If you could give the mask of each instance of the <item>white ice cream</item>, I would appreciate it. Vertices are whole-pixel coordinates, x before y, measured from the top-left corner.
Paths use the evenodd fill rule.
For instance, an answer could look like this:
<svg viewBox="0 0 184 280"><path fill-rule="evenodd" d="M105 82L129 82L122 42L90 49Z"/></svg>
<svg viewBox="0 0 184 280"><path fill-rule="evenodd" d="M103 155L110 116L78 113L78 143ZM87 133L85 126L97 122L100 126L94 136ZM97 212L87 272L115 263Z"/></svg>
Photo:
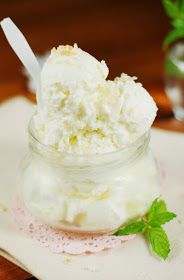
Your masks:
<svg viewBox="0 0 184 280"><path fill-rule="evenodd" d="M68 46L62 46L52 50L51 54L44 66L42 71L41 104L34 117L35 133L42 143L53 146L57 150L67 153L86 154L96 154L114 151L121 148L134 141L143 134L148 131L156 115L157 108L152 98L140 83L136 83L135 80L124 73L113 81L106 80L108 73L108 69L104 61L100 62L90 55L74 45L74 47Z"/></svg>
<svg viewBox="0 0 184 280"><path fill-rule="evenodd" d="M140 83L136 83L135 79L124 74L112 81L106 80L108 73L108 69L104 61L100 62L76 46L62 46L52 50L51 54L43 68L41 80L41 101L34 116L32 126L33 132L39 141L54 149L61 158L57 159L36 143L31 144L32 150L29 156L24 162L21 187L21 192L26 205L32 214L49 225L68 230L95 232L109 231L114 230L130 219L140 216L146 213L152 202L160 193L157 171L152 155L147 147L142 152L134 145L144 133L148 132L156 114L157 108L152 98ZM129 163L130 150L123 151L122 148L133 147L134 160ZM67 156L71 161L71 165L65 166ZM122 159L127 156L126 162ZM107 155L108 152L116 152Z"/></svg>

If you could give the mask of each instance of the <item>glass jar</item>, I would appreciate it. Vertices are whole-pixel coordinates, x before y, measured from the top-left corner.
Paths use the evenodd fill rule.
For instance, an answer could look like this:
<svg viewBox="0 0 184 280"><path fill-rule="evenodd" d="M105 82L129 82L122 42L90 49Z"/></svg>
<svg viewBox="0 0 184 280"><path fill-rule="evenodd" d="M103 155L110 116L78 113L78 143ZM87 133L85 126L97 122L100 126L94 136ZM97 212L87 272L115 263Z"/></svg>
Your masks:
<svg viewBox="0 0 184 280"><path fill-rule="evenodd" d="M175 118L181 121L184 121L184 42L181 42L174 44L169 50L166 55L165 60L165 66L164 64L165 70L165 90L170 101L173 109L173 111Z"/></svg>
<svg viewBox="0 0 184 280"><path fill-rule="evenodd" d="M137 218L145 214L150 206L153 200L160 195L160 190L158 174L156 165L149 147L149 133L144 135L128 147L111 153L85 156L81 155L60 153L52 148L41 143L36 138L30 124L29 129L29 150L21 165L21 170L19 178L19 193L26 207L34 217L46 224L67 231L93 233L102 233L114 231L122 225L131 219Z"/></svg>

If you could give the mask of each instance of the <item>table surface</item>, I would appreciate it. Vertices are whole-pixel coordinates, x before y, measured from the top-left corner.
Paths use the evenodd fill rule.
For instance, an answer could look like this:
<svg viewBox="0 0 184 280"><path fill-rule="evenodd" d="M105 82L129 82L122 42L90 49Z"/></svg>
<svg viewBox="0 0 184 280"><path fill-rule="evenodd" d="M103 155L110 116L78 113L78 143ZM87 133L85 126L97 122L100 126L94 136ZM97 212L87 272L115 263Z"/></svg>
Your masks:
<svg viewBox="0 0 184 280"><path fill-rule="evenodd" d="M0 2L0 19L9 15L24 33L35 53L41 54L55 46L62 44L74 44L75 42L82 48L98 58L105 60L110 69L110 73L109 78L113 78L123 72L139 77L140 82L143 83L155 100L159 109L157 118L154 124L154 126L170 130L184 132L184 123L178 121L173 118L171 106L164 92L163 75L163 67L164 53L162 49L162 41L169 28L169 23L159 0L125 1L120 1L95 0L91 1L81 0L70 1L66 0L39 1L35 0L29 1L19 0L11 1L9 0ZM22 66L18 59L9 46L2 32L0 30L0 59L1 63L0 74L0 103L16 95L23 95L34 101L34 97L26 88L26 80L22 73ZM0 280L35 279L21 269L0 257Z"/></svg>

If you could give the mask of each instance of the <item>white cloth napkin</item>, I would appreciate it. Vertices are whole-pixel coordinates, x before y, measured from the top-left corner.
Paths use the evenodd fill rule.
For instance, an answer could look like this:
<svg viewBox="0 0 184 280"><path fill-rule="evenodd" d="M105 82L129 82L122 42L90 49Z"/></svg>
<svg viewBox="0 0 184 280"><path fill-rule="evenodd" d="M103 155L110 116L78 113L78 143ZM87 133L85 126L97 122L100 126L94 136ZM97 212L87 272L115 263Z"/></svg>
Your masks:
<svg viewBox="0 0 184 280"><path fill-rule="evenodd" d="M152 145L155 152L166 172L166 176L163 191L163 197L167 201L169 209L178 214L178 218L166 225L167 232L171 241L172 252L168 260L165 262L159 260L151 254L144 239L139 236L117 248L92 255L72 256L61 254L53 254L46 248L42 248L35 245L33 241L19 232L12 226L10 212L12 197L16 191L16 175L20 161L26 151L27 141L26 129L28 121L33 111L33 106L29 102L22 98L15 98L0 105L0 205L7 207L7 212L0 206L0 248L5 251L12 260L21 265L39 279L48 280L72 280L77 279L84 280L110 280L114 279L139 280L165 280L182 279L184 271L184 240L183 236L184 228L184 135L176 133L164 132L160 130L152 129Z"/></svg>

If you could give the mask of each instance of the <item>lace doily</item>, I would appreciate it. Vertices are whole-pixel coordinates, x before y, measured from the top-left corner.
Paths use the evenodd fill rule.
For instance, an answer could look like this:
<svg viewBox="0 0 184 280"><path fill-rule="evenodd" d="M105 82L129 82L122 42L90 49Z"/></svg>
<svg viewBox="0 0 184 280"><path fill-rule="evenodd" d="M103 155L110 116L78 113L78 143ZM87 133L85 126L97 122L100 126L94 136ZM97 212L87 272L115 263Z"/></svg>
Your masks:
<svg viewBox="0 0 184 280"><path fill-rule="evenodd" d="M57 253L66 253L70 254L75 255L86 253L94 253L117 246L126 241L133 239L136 235L120 236L96 235L93 236L88 234L67 233L60 230L57 230L44 224L36 220L28 211L20 200L16 199L13 204L12 213L13 222L17 229L18 229L34 240L39 245L44 247L48 247L52 252Z"/></svg>

